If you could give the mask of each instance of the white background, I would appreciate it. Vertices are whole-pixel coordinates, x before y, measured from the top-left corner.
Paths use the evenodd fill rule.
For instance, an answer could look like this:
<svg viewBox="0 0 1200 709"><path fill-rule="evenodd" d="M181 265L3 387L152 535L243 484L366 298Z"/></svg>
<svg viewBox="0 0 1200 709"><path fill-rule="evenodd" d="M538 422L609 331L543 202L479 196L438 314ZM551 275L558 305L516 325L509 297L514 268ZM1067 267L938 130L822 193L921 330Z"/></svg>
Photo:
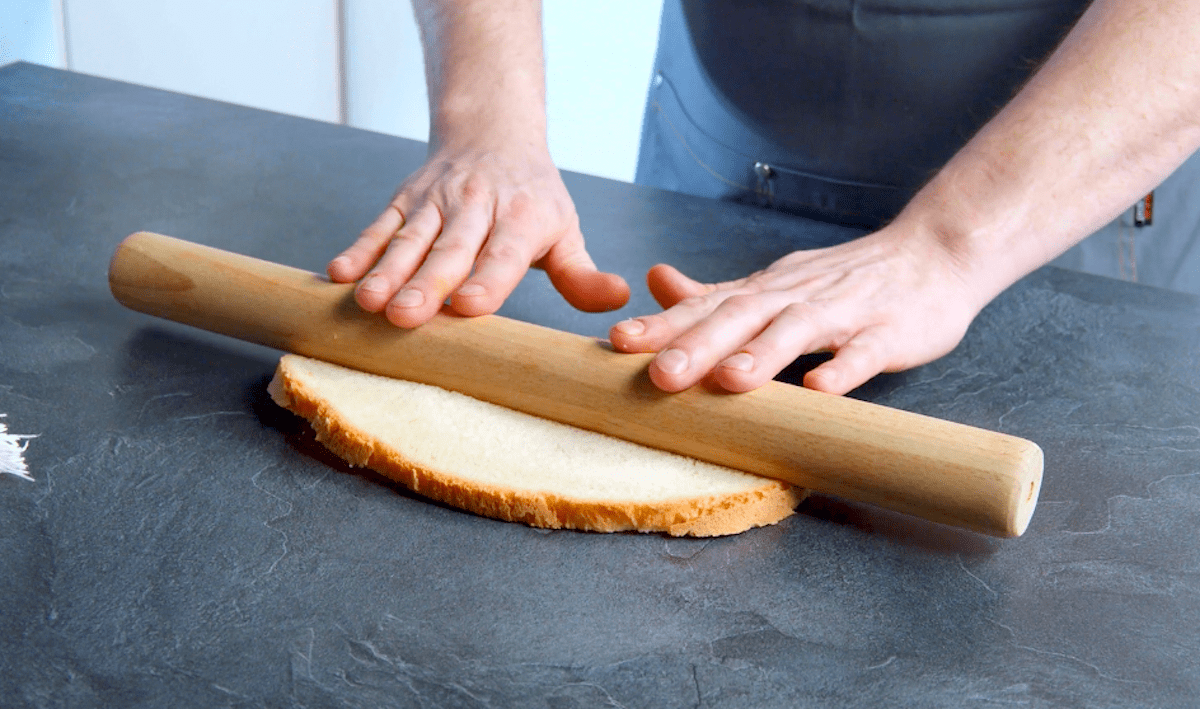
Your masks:
<svg viewBox="0 0 1200 709"><path fill-rule="evenodd" d="M0 64L23 60L176 91L423 140L427 138L428 118L421 49L408 0L47 0L0 0ZM561 168L628 181L633 179L643 107L651 73L662 0L608 0L604 2L545 0L544 9L550 148Z"/></svg>

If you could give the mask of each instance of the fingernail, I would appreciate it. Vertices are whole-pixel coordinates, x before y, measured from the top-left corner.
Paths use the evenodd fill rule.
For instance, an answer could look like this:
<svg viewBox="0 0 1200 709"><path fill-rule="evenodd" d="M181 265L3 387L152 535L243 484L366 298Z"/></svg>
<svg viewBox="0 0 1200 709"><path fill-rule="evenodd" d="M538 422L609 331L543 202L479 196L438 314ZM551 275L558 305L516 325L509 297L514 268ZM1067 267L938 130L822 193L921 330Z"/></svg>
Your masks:
<svg viewBox="0 0 1200 709"><path fill-rule="evenodd" d="M483 295L487 292L484 287L478 284L467 284L458 289L457 294L463 296L478 296Z"/></svg>
<svg viewBox="0 0 1200 709"><path fill-rule="evenodd" d="M720 364L720 366L741 371L751 371L754 366L754 357L748 353L740 352L730 357Z"/></svg>
<svg viewBox="0 0 1200 709"><path fill-rule="evenodd" d="M330 261L329 267L331 270L336 268L341 269L348 267L350 264L350 259L345 256L340 256Z"/></svg>
<svg viewBox="0 0 1200 709"><path fill-rule="evenodd" d="M670 374L679 374L683 372L687 369L689 361L687 354L680 350L676 349L669 349L659 354L656 360L659 369Z"/></svg>
<svg viewBox="0 0 1200 709"><path fill-rule="evenodd" d="M628 319L615 324L614 329L626 335L635 336L643 334L646 329L644 322L634 319Z"/></svg>
<svg viewBox="0 0 1200 709"><path fill-rule="evenodd" d="M363 281L360 287L361 291L373 293L380 293L385 291L387 287L387 282L383 277L377 276L372 276Z"/></svg>
<svg viewBox="0 0 1200 709"><path fill-rule="evenodd" d="M423 292L417 289L409 288L411 289L405 289L399 292L393 301L396 306L409 308L420 306L425 302L425 296Z"/></svg>

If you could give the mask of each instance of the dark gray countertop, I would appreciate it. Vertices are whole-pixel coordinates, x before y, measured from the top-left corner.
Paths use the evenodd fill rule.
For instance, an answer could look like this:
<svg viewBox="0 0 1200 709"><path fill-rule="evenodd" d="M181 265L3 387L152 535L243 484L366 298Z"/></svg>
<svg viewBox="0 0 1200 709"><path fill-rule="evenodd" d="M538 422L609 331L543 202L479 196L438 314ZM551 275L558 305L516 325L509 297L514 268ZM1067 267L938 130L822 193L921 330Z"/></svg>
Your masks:
<svg viewBox="0 0 1200 709"><path fill-rule="evenodd" d="M1188 296L1047 268L1018 283L984 311L958 350L930 366L873 380L856 397L1031 438L1046 450L1042 502L1025 537L1003 542L832 499L816 497L781 525L716 540L676 540L654 535L549 532L483 519L433 504L329 459L298 420L272 405L263 391L278 353L125 311L107 293L106 266L114 246L131 231L152 230L313 270L357 234L424 154L420 143L17 63L0 70L0 407L11 433L37 434L25 454L34 482L0 475L0 706L469 707L963 707L1196 707L1200 673L1200 303ZM664 259L706 280L743 275L794 248L844 239L856 233L840 227L578 175L566 175L597 261L639 285L647 267ZM526 280L503 314L596 336L622 316L656 309L642 285L625 311L606 315L575 314L536 272Z"/></svg>

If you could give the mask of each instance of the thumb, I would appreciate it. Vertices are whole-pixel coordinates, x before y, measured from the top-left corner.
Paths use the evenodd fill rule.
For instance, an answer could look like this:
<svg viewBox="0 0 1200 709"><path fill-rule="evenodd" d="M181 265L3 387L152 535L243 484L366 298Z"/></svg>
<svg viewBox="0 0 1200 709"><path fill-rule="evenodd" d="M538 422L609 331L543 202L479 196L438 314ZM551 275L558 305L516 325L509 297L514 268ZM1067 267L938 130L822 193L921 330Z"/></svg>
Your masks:
<svg viewBox="0 0 1200 709"><path fill-rule="evenodd" d="M647 275L647 284L654 298L664 310L672 307L684 299L695 296L703 295L711 291L713 288L692 279L670 265L664 264L658 264L650 269Z"/></svg>
<svg viewBox="0 0 1200 709"><path fill-rule="evenodd" d="M618 275L599 271L585 248L582 233L576 228L553 246L536 265L545 271L554 287L573 307L586 312L605 312L623 307L629 299L630 289L625 280Z"/></svg>

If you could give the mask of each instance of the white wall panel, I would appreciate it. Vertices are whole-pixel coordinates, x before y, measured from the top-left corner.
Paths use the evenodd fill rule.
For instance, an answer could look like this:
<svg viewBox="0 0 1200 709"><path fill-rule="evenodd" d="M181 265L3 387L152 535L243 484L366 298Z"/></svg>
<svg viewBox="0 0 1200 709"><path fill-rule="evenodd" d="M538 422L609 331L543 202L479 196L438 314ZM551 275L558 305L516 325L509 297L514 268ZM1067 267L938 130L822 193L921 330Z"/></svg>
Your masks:
<svg viewBox="0 0 1200 709"><path fill-rule="evenodd" d="M327 121L339 120L338 14L333 0L94 0L65 0L65 21L73 70Z"/></svg>
<svg viewBox="0 0 1200 709"><path fill-rule="evenodd" d="M651 75L662 0L610 0L606 2L581 2L577 0L544 0L544 14L550 149L561 168L628 181L633 179L643 108ZM403 0L347 0L349 118L352 125L425 141L428 134L428 110L419 37L409 4Z"/></svg>
<svg viewBox="0 0 1200 709"><path fill-rule="evenodd" d="M409 0L344 0L347 68L348 122L354 126L424 141L428 136L429 127L427 93L419 34Z"/></svg>
<svg viewBox="0 0 1200 709"><path fill-rule="evenodd" d="M546 45L549 140L552 155L559 167L626 181L633 180L644 105L651 78L662 0L609 0L605 2L581 2L577 0L544 0L544 27Z"/></svg>
<svg viewBox="0 0 1200 709"><path fill-rule="evenodd" d="M0 0L0 66L18 60L62 68L65 64L62 57L62 48L55 20L55 4L53 0Z"/></svg>
<svg viewBox="0 0 1200 709"><path fill-rule="evenodd" d="M329 121L339 120L339 21L337 0L63 0L71 68L84 72ZM551 153L562 168L629 181L634 173L643 106L653 61L661 0L613 0L596 4L570 0L544 0ZM424 141L428 133L428 110L421 49L411 8L406 0L343 0L346 114L349 124Z"/></svg>

